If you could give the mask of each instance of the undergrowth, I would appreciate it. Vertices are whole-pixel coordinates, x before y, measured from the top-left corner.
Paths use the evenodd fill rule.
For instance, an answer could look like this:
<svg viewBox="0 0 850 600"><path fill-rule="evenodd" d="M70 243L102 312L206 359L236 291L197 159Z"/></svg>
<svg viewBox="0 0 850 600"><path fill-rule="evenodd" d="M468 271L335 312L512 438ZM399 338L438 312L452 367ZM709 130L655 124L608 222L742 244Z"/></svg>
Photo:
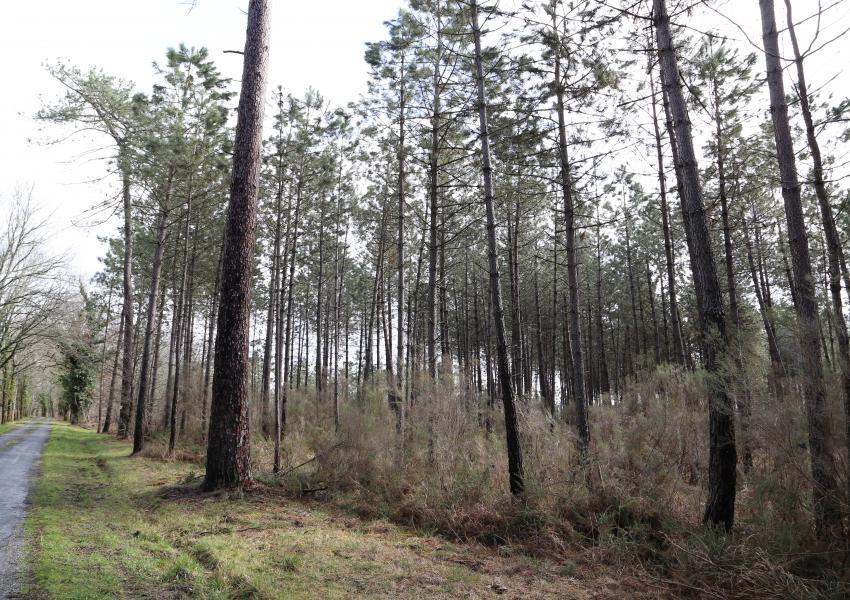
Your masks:
<svg viewBox="0 0 850 600"><path fill-rule="evenodd" d="M798 396L789 393L782 403L754 384L747 391L753 414L746 441L755 459L749 473L739 467L735 531L725 535L702 527L701 518L705 497L708 449L706 395L702 375L664 366L639 382L625 381L618 398L608 397L590 408L591 466L579 465L570 406L554 419L540 408L537 398L519 400L520 429L524 455L526 493L519 499L508 494L506 458L500 407L489 407L472 388L415 381L417 393L400 420L389 404L385 385L377 382L349 394L340 386L340 430L334 430L331 394L317 395L315 390L294 390L288 399L282 473L272 475L273 442L262 434L261 411L253 412L253 470L258 481L281 488L291 497L329 502L363 518L384 519L428 533L567 564L592 565L601 561L646 573L664 589L704 597L777 598L840 597L849 592L847 540L828 545L817 543L813 533L804 418ZM176 456L164 451L164 437L155 436L145 455L166 461L189 460L202 470L204 447L195 415L191 413ZM837 397L829 397L834 423L843 419ZM835 449L842 446L836 429L830 442Z"/></svg>
<svg viewBox="0 0 850 600"><path fill-rule="evenodd" d="M340 433L334 436L328 406L316 405L315 393L291 398L284 444L285 463L300 467L263 479L281 486L294 496L325 499L367 518L383 518L462 541L472 541L563 562L582 554L587 562L602 560L644 570L664 585L706 597L775 598L839 597L849 591L847 542L824 546L813 537L806 450L798 442L805 432L801 411L794 398L779 406L765 395L750 394L754 413L749 434L755 460L750 473L739 469L739 488L735 531L724 535L701 526L707 471L707 412L702 399L706 397L700 375L665 367L640 383L630 383L617 403L591 406L592 462L588 469L579 464L569 408L558 420L525 402L520 409L527 493L516 499L507 492L506 461L500 412L478 404L470 391L438 386L425 390L407 411L400 430L383 387L375 385L343 404ZM271 443L259 437L253 446L257 473L270 472Z"/></svg>

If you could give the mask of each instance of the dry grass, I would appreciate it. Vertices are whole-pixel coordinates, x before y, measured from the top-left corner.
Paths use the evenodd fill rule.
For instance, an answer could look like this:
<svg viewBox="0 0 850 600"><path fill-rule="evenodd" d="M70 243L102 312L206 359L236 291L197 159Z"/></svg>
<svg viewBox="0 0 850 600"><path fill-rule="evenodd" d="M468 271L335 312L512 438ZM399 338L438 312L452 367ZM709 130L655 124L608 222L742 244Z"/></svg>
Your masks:
<svg viewBox="0 0 850 600"><path fill-rule="evenodd" d="M388 404L386 389L379 381L347 397L341 385L341 429L334 432L331 398L317 396L313 388L290 394L283 447L284 475L272 477L273 443L261 436L261 410L252 413L254 473L265 483L279 487L291 497L327 500L361 517L386 520L425 532L582 568L608 563L625 572L642 572L663 591L709 597L801 598L847 591L848 549L819 547L813 536L805 426L799 391L791 381L784 401L777 402L756 375L746 377L732 390L737 399L749 398L753 414L747 440L753 449L754 467L748 474L740 470L735 533L728 536L705 530L701 524L707 473L708 424L702 375L664 366L638 381L625 382L619 399L590 407L592 463L589 473L578 464L570 407L558 421L543 413L536 398L521 399L519 409L527 492L520 501L509 495L501 408L490 411L469 388L418 381L416 399L406 408L402 430ZM164 439L156 438L145 455L163 461L204 462L197 416L190 412L178 457L164 453ZM828 400L835 424L844 422L836 392ZM841 427L835 427L830 442L833 448L842 448ZM763 360L756 355L750 366L754 374L764 372ZM837 461L845 465L843 453L836 451Z"/></svg>
<svg viewBox="0 0 850 600"><path fill-rule="evenodd" d="M755 385L750 392L753 414L750 433L755 462L751 473L740 472L736 531L730 537L705 530L701 525L707 473L708 426L701 375L664 367L641 381L626 384L620 403L590 407L593 464L589 473L578 465L569 409L562 420L554 421L537 408L536 400L521 403L520 410L527 492L521 501L507 493L506 460L500 411L487 412L466 390L421 386L417 399L405 414L405 427L399 432L382 386L372 386L342 406L341 431L334 435L329 402L316 400L315 393L297 394L290 400L283 461L291 467L310 461L280 478L267 479L293 495L326 498L361 516L386 519L457 540L512 549L532 556L589 565L600 561L629 570L642 569L661 585L685 593L723 597L805 597L845 590L847 552L824 554L813 538L804 422L798 396L791 394L779 405ZM254 445L255 472L268 473L271 466L271 443L258 439ZM491 421L490 434L482 424Z"/></svg>

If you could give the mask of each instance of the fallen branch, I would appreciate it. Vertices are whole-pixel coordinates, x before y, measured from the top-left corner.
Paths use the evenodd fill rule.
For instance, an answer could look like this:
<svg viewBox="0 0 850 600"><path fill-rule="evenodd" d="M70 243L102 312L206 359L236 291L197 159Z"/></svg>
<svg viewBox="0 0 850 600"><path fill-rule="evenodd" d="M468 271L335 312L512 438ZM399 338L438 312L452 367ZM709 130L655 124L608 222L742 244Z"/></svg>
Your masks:
<svg viewBox="0 0 850 600"><path fill-rule="evenodd" d="M311 458L305 461L282 472L278 473L275 477L279 479L312 462L324 456L330 452L342 446L344 444L341 442L333 445L318 453Z"/></svg>

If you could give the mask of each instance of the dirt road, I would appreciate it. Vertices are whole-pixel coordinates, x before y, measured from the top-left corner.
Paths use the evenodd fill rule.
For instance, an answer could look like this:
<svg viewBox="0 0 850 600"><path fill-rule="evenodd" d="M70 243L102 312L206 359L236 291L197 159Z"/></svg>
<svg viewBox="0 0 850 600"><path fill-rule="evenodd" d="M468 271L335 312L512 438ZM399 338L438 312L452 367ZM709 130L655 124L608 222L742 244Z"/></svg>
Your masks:
<svg viewBox="0 0 850 600"><path fill-rule="evenodd" d="M27 499L36 477L44 444L50 432L50 421L45 419L32 421L0 437L0 600L13 599L20 590L22 561L23 527L27 509Z"/></svg>

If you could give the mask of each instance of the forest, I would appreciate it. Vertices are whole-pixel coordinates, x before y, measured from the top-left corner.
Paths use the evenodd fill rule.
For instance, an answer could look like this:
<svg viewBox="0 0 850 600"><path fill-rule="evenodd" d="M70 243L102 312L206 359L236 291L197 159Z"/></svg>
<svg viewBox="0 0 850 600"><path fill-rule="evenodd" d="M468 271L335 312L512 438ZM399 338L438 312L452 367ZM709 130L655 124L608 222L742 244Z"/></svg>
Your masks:
<svg viewBox="0 0 850 600"><path fill-rule="evenodd" d="M0 363L3 423L32 415L51 416L124 441L129 461L194 465L179 494L229 494L230 502L270 493L419 531L558 564L563 578L578 578L601 563L648 582L647 592L596 597L839 598L850 592L850 339L847 322L850 279L844 248L850 244L850 99L831 93L831 52L848 45L847 33L829 25L848 9L844 1L756 0L762 36L753 40L742 30L738 2L671 0L409 0L385 22L385 36L363 45L369 85L358 100L337 107L315 89L289 91L268 68L270 14L287 8L270 0L249 0L241 82L224 78L202 40L179 40L152 59L156 82L149 90L99 68L55 60L45 66L61 93L44 99L35 121L53 144L79 135L109 149L103 165L113 193L98 205L115 226L102 242L101 269L91 281L71 284L58 274L60 261L42 250L40 217L19 189L0 239Z"/></svg>

